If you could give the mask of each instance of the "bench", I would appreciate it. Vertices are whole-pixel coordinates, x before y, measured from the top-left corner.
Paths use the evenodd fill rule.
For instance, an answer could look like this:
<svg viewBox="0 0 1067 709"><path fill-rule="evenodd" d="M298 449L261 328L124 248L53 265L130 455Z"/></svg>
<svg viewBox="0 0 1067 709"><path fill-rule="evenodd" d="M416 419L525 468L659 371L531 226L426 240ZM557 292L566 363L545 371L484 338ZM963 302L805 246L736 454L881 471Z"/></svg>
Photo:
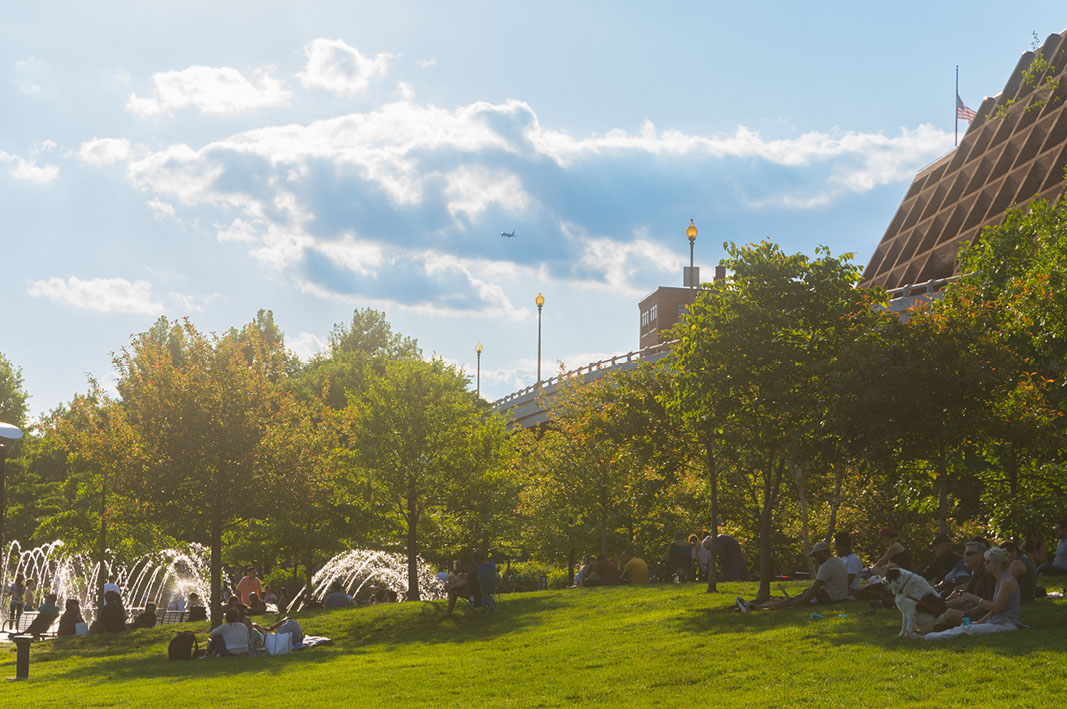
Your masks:
<svg viewBox="0 0 1067 709"><path fill-rule="evenodd" d="M11 635L24 634L31 630L31 626L37 619L40 614L36 611L25 611L17 620L13 619L5 620L3 624L3 631ZM57 633L56 621L59 614L55 614L47 629L33 628L32 634L36 638L43 637L55 637Z"/></svg>

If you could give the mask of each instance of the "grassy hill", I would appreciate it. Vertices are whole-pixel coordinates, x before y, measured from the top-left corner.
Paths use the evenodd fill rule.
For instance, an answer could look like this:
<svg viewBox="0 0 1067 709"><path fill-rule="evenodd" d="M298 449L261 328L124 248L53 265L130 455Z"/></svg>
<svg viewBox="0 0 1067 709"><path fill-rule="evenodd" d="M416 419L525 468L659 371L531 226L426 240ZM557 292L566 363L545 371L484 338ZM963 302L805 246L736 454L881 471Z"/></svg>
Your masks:
<svg viewBox="0 0 1067 709"><path fill-rule="evenodd" d="M170 662L165 649L176 628L207 632L204 623L38 643L33 646L29 681L0 684L4 703L11 706L95 706L125 704L140 706L341 706L356 703L377 706L556 706L577 704L728 706L1054 706L1067 694L1067 602L1043 600L1023 610L1031 630L938 643L916 643L895 637L901 620L893 608L870 613L865 603L840 604L813 621L804 609L744 614L730 612L735 594L754 594L755 584L724 584L725 593L707 596L699 584L553 591L502 596L498 613L484 619L458 610L454 620L442 620L443 603L415 603L304 613L299 618L307 633L332 637L334 644L287 656ZM0 648L0 677L14 676L14 651L11 645Z"/></svg>

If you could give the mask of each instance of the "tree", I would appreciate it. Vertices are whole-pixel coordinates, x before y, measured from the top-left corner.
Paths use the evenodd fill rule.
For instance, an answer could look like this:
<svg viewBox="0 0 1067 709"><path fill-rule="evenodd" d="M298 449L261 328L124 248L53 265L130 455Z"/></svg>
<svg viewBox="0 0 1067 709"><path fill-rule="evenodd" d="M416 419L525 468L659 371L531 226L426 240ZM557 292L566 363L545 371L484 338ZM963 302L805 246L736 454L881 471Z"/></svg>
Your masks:
<svg viewBox="0 0 1067 709"><path fill-rule="evenodd" d="M221 559L223 530L259 512L261 504L273 498L265 471L263 441L278 404L278 388L271 380L277 345L264 342L256 328L248 328L240 338L233 333L208 338L187 321L168 321L162 317L149 332L134 337L114 358L125 417L141 452L141 464L124 472L131 491L155 518L187 539L206 542L210 548L211 600L212 625L221 623Z"/></svg>
<svg viewBox="0 0 1067 709"><path fill-rule="evenodd" d="M24 387L23 377L20 368L17 368L0 352L0 421L22 427L25 423L28 395Z"/></svg>
<svg viewBox="0 0 1067 709"><path fill-rule="evenodd" d="M405 533L409 583L408 600L419 600L417 562L420 549L420 525L428 516L447 512L449 503L465 490L476 488L483 473L492 468L505 435L502 419L484 414L467 388L467 380L461 371L438 360L409 360L385 360L377 364L377 374L361 393L351 392L345 426L354 443L352 454L356 470L369 489L367 494L384 520L394 524Z"/></svg>
<svg viewBox="0 0 1067 709"><path fill-rule="evenodd" d="M720 450L747 471L758 498L760 557L760 600L769 597L773 564L771 546L773 515L781 497L783 476L795 467L811 465L810 436L819 429L818 422L825 418L828 404L821 378L826 376L825 363L836 361L863 298L853 289L860 273L847 259L834 258L821 246L813 259L801 254L786 255L778 246L763 242L745 247L728 244L725 264L734 274L726 282L701 293L679 329L680 341L671 353L669 365L676 370L675 406L704 444L709 460Z"/></svg>

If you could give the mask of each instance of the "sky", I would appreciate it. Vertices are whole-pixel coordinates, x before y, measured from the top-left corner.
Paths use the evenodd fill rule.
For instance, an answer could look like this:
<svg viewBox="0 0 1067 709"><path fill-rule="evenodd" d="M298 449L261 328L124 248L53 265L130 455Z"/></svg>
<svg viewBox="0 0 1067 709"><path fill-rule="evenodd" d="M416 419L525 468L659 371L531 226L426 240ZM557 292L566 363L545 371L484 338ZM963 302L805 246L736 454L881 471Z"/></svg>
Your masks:
<svg viewBox="0 0 1067 709"><path fill-rule="evenodd" d="M542 368L546 375L638 348L638 301L660 285L681 286L690 218L699 229L694 255L705 281L724 254L723 243L769 240L809 255L820 244L865 266L917 170L953 149L955 65L962 99L972 108L1000 91L1024 50L1067 25L1062 3L1034 0L1003 14L1004 3L899 3L374 2L5 2L0 17L0 351L22 371L33 415L43 414L87 388L87 375L113 384L112 355L160 317L188 317L203 331L222 332L271 309L293 352L306 359L323 350L332 327L365 306L383 311L395 330L417 339L424 352L465 368L475 387L476 343L482 343L480 393L491 400L535 382L538 292L543 293Z"/></svg>

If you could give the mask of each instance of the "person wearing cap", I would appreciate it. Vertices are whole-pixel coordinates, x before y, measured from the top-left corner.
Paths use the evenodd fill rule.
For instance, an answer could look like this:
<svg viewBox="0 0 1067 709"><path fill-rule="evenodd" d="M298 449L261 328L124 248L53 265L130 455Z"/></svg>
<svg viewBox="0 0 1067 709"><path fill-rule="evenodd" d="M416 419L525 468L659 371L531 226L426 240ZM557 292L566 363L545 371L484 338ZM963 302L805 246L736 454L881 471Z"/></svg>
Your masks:
<svg viewBox="0 0 1067 709"><path fill-rule="evenodd" d="M848 573L843 562L832 554L829 545L824 541L819 541L813 547L810 555L819 566L814 583L800 595L788 599L772 601L757 605L745 602L740 596L736 601L743 612L753 609L768 610L813 605L821 603L834 603L847 600L849 593Z"/></svg>
<svg viewBox="0 0 1067 709"><path fill-rule="evenodd" d="M943 581L963 558L951 550L951 539L943 532L933 538L928 546L935 552L935 557L922 573L922 576L935 585Z"/></svg>
<svg viewBox="0 0 1067 709"><path fill-rule="evenodd" d="M887 569L896 567L910 570L911 564L910 553L898 538L898 533L888 526L884 526L878 533L878 542L887 547L886 551L883 555L870 569L872 575L884 576Z"/></svg>

